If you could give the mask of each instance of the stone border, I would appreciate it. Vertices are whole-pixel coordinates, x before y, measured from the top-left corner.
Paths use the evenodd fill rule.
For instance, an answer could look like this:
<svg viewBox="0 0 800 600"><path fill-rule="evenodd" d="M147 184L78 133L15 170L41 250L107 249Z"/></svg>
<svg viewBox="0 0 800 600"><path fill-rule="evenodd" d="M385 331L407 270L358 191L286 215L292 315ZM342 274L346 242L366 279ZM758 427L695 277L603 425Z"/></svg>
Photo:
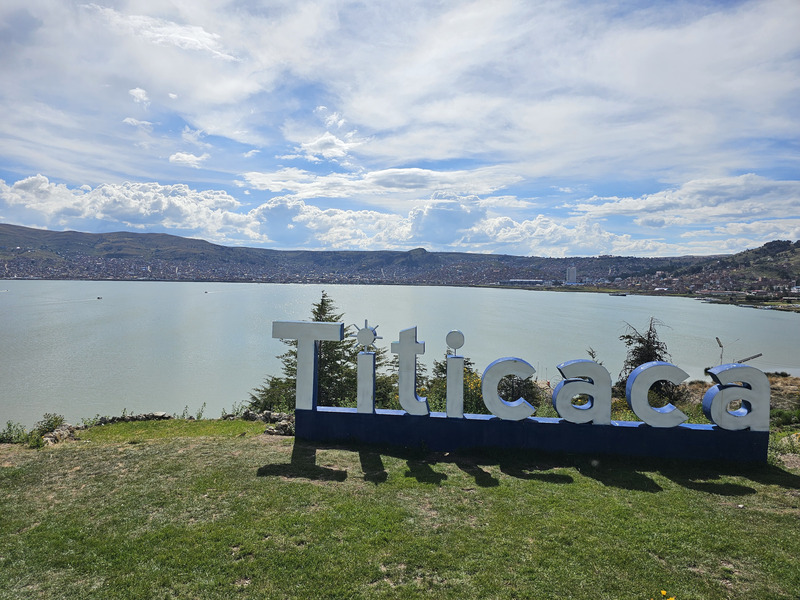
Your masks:
<svg viewBox="0 0 800 600"><path fill-rule="evenodd" d="M295 418L294 414L268 411L268 410L259 413L246 408L243 413L239 416L232 414L227 414L222 416L222 420L233 420L240 418L244 420L253 421L260 420L268 424L274 424L274 427L266 427L265 434L273 435L292 436L295 434Z"/></svg>
<svg viewBox="0 0 800 600"><path fill-rule="evenodd" d="M165 412L151 412L132 415L108 416L99 417L94 424L74 426L68 423L64 423L51 432L43 434L42 439L46 446L51 446L64 441L76 439L76 432L88 429L92 427L109 425L124 422L135 422L165 420L172 420L177 418ZM259 413L246 409L241 415L231 414L224 414L220 420L233 420L240 419L250 421L262 421L268 425L263 433L270 435L293 436L295 432L295 414L266 411ZM195 421L195 417L189 416L187 420Z"/></svg>

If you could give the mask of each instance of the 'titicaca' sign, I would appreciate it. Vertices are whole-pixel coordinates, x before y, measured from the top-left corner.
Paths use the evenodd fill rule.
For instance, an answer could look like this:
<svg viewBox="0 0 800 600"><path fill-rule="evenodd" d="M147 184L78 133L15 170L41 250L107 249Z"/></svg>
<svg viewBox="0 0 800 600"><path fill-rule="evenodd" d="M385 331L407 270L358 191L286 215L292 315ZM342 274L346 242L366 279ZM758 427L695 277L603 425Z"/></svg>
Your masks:
<svg viewBox="0 0 800 600"><path fill-rule="evenodd" d="M356 408L317 407L317 343L344 339L344 323L292 321L277 321L273 323L273 338L297 340L296 436L317 441L353 441L410 446L423 445L435 451L477 447L504 447L587 453L707 459L764 461L768 442L770 389L767 377L760 370L741 364L720 365L708 371L715 383L703 397L703 412L713 425L685 423L687 416L672 404L661 407L651 406L647 393L656 382L665 381L677 384L689 377L681 368L666 362L643 363L628 376L625 396L631 409L641 421L611 421L611 376L603 366L591 360L571 360L556 366L564 378L553 391L552 404L560 418L535 418L536 409L522 398L509 402L498 396L498 383L509 374L528 379L536 370L522 358L498 358L485 369L481 380L482 398L491 415L464 414L464 356L447 356L446 413L430 412L427 399L416 394L417 356L425 352L425 343L417 340L417 327L405 328L391 345L391 351L398 356L398 394L401 410L375 409L375 353L366 351L376 340L375 329L366 325L357 332L357 342L366 349L358 354ZM447 337L448 347L458 350L465 342L460 331L451 331ZM577 397L589 399L583 404L574 403Z"/></svg>

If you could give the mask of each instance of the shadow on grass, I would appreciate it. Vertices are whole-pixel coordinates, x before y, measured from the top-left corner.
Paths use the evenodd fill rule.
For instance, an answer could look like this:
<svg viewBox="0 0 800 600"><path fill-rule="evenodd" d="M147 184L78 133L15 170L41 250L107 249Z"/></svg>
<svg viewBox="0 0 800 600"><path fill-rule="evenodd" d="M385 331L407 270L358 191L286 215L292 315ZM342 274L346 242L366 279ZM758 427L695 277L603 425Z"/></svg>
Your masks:
<svg viewBox="0 0 800 600"><path fill-rule="evenodd" d="M300 478L327 481L344 481L347 477L347 471L318 466L316 462L317 445L298 441L294 442L290 463L264 465L257 470L257 476L277 476L289 478Z"/></svg>
<svg viewBox="0 0 800 600"><path fill-rule="evenodd" d="M413 460L408 460L408 470L403 476L417 479L418 482L439 485L448 478L446 474L437 472L431 467L431 463L426 460Z"/></svg>
<svg viewBox="0 0 800 600"><path fill-rule="evenodd" d="M361 465L365 481L377 484L385 482L388 478L388 474L383 463L380 453L373 449L361 447L358 451Z"/></svg>
<svg viewBox="0 0 800 600"><path fill-rule="evenodd" d="M650 475L658 474L685 488L704 493L726 496L754 495L758 490L746 484L748 480L761 485L772 485L790 489L800 489L800 476L766 464L689 461L601 456L596 457L531 451L483 450L447 452L431 452L421 448L404 448L358 444L326 444L295 439L290 463L265 465L258 469L257 475L343 482L348 476L347 471L316 465L317 450L326 449L358 451L364 481L379 485L387 481L389 476L382 458L387 456L406 461L407 469L403 476L413 478L423 484L441 485L448 475L436 469L437 464L452 464L474 479L476 485L482 487L497 487L501 482L485 468L497 467L503 474L514 478L561 485L574 483L574 476L560 471L573 470L606 486L655 494L664 490ZM737 482L725 481L731 477L739 478Z"/></svg>

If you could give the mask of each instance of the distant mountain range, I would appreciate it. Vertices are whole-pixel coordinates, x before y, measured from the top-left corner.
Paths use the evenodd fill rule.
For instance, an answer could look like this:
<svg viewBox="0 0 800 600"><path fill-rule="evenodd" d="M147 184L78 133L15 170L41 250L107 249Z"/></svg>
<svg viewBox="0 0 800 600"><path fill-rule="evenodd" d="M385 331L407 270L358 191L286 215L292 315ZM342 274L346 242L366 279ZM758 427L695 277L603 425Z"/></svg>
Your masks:
<svg viewBox="0 0 800 600"><path fill-rule="evenodd" d="M615 256L554 258L446 252L429 252L422 248L406 251L289 251L216 245L202 240L163 234L122 232L94 234L69 231L58 232L0 223L0 278L97 279L133 279L342 283L476 285L496 284L519 285L559 285L565 282L568 267L574 267L578 280L596 284L650 277L657 273L662 277L696 277L701 274L737 271L748 278L800 279L800 242L774 241L756 249L733 255L648 258Z"/></svg>

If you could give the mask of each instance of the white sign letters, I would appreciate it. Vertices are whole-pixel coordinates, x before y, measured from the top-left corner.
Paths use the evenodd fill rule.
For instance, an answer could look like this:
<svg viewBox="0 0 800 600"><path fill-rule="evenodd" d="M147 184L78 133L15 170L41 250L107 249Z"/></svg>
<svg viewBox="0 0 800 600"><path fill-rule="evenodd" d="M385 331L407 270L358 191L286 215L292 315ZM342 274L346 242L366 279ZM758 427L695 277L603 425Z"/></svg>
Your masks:
<svg viewBox="0 0 800 600"><path fill-rule="evenodd" d="M736 430L768 431L770 391L767 377L758 369L740 364L726 364L708 371L716 384L703 397L703 414L721 429ZM557 366L564 379L553 390L552 403L560 418L573 423L611 424L611 376L603 366L591 360L571 360ZM344 339L344 325L340 323L293 321L275 321L273 325L273 337L297 340L296 409L315 410L317 393L317 344L322 341L339 341ZM675 427L686 421L688 416L671 404L653 408L648 398L649 389L657 382L664 381L679 384L689 376L676 365L664 362L650 362L637 367L627 380L626 399L632 411L647 425L658 428ZM508 402L498 395L498 386L503 376L514 375L524 379L535 375L535 369L525 360L511 357L496 360L487 367L482 376L482 400L493 415L503 420L518 421L532 416L537 410L522 398ZM425 343L418 341L416 326L399 332L399 340L391 343L391 352L399 356L398 391L400 405L409 415L422 416L430 415L427 399L416 394L417 356L425 353ZM364 350L358 356L357 413L375 413L375 354ZM463 356L447 356L446 417L463 420ZM375 331L366 324L357 335L358 343L366 348L376 340ZM458 350L465 343L462 332L452 331L447 336L448 347ZM574 403L579 396L586 401L582 404Z"/></svg>

